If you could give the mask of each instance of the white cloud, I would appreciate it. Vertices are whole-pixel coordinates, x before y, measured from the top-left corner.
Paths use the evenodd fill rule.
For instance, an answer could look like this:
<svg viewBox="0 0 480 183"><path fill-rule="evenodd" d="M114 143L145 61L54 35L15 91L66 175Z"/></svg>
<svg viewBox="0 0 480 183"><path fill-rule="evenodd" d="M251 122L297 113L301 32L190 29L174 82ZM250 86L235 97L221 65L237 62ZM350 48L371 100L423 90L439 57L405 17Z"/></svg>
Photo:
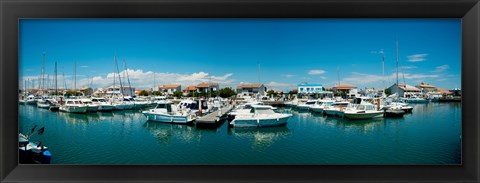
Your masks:
<svg viewBox="0 0 480 183"><path fill-rule="evenodd" d="M403 69L413 69L418 67L415 66L401 66L398 68Z"/></svg>
<svg viewBox="0 0 480 183"><path fill-rule="evenodd" d="M282 75L287 78L291 78L297 75L288 74L284 74L286 75Z"/></svg>
<svg viewBox="0 0 480 183"><path fill-rule="evenodd" d="M209 73L201 72L194 73L190 74L168 73L155 73L151 71L135 70L129 69L120 72L120 78L125 85L128 85L128 80L126 80L126 75L128 72L129 79L132 86L141 89L149 89L155 85L174 84L181 84L183 89L189 85L195 85L202 82L210 82L219 83L220 87L224 87L232 85L235 80L231 78L233 75L232 73L228 73L221 76L210 75ZM84 86L90 86L91 82L93 88L102 88L110 86L113 84L114 76L116 76L116 83L119 84L119 74L109 73L107 74L90 76L88 79L84 76L77 75L77 88ZM70 89L74 82L72 75L65 75L65 82ZM64 81L60 75L59 78L59 86L63 86ZM26 76L26 78L38 79L38 76Z"/></svg>
<svg viewBox="0 0 480 183"><path fill-rule="evenodd" d="M426 58L425 57L429 55L427 54L415 54L413 55L407 56L409 62L421 62L426 60Z"/></svg>
<svg viewBox="0 0 480 183"><path fill-rule="evenodd" d="M296 84L286 83L281 83L272 81L267 84L266 85L268 89L271 89L279 91L288 90L292 90L290 89L296 88Z"/></svg>
<svg viewBox="0 0 480 183"><path fill-rule="evenodd" d="M310 75L317 75L326 73L326 71L322 70L311 70L307 73Z"/></svg>
<svg viewBox="0 0 480 183"><path fill-rule="evenodd" d="M342 80L341 83L346 83L351 84L362 87L371 87L378 88L382 87L382 78L384 78L380 75L366 74L364 73L352 72L352 75ZM439 75L417 74L403 73L405 74L399 74L399 80L402 84L403 82L403 78L407 79L406 80L410 80L410 82L415 82L422 79L432 78L436 78L440 77ZM387 75L384 77L385 83L385 87L389 87L392 83L388 81L395 81L396 79L396 75L397 74L393 73L391 75ZM409 81L405 82L409 83Z"/></svg>
<svg viewBox="0 0 480 183"><path fill-rule="evenodd" d="M88 66L84 65L82 66L79 67L81 68L88 68Z"/></svg>
<svg viewBox="0 0 480 183"><path fill-rule="evenodd" d="M431 72L442 72L448 69L450 67L447 65L440 65L442 66L437 66L435 70Z"/></svg>
<svg viewBox="0 0 480 183"><path fill-rule="evenodd" d="M319 78L326 80L327 78L328 77L322 76Z"/></svg>

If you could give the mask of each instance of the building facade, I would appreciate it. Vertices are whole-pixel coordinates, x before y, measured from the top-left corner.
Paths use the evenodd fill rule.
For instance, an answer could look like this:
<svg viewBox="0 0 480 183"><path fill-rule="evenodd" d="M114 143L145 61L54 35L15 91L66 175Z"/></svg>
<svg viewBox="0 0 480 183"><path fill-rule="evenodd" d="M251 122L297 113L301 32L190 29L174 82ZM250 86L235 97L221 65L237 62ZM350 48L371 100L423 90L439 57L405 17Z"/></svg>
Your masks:
<svg viewBox="0 0 480 183"><path fill-rule="evenodd" d="M168 85L164 85L157 87L159 88L158 92L159 91L166 95L171 95L175 92L179 92L183 91L181 89L181 85L179 84L166 84Z"/></svg>
<svg viewBox="0 0 480 183"><path fill-rule="evenodd" d="M236 91L239 97L244 96L265 96L266 94L266 87L262 84L241 84L236 87L237 91Z"/></svg>

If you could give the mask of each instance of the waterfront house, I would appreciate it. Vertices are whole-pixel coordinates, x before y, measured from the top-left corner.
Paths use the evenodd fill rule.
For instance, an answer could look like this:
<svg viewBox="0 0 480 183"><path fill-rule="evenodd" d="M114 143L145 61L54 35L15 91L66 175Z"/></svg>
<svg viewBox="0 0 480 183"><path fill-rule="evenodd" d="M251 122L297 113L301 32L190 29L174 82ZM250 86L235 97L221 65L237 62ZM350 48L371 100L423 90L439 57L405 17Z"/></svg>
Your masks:
<svg viewBox="0 0 480 183"><path fill-rule="evenodd" d="M356 86L348 84L340 84L332 87L332 89L333 93L338 94L346 94L341 97L349 97L356 96L358 92Z"/></svg>
<svg viewBox="0 0 480 183"><path fill-rule="evenodd" d="M113 95L111 94L117 95L121 95L123 93L124 96L134 96L136 88L134 87L125 86L121 87L122 86L115 84L117 85L113 85L107 88L105 89L107 90L103 90L105 95ZM122 90L119 89L122 88Z"/></svg>
<svg viewBox="0 0 480 183"><path fill-rule="evenodd" d="M93 93L93 89L89 87L83 87L79 89L79 92L83 94L81 95L87 96L91 96Z"/></svg>
<svg viewBox="0 0 480 183"><path fill-rule="evenodd" d="M424 82L419 83L421 84L416 85L416 89L417 88L421 90L425 93L430 92L437 92L437 87L429 84L425 84Z"/></svg>
<svg viewBox="0 0 480 183"><path fill-rule="evenodd" d="M398 95L398 96L407 98L411 96L419 96L422 94L421 89L415 87L410 85L399 83L398 86L395 84L394 84L387 89L390 90L391 94L395 94L396 92Z"/></svg>
<svg viewBox="0 0 480 183"><path fill-rule="evenodd" d="M333 92L329 91L325 91L322 84L308 84L307 82L303 82L297 85L297 93L299 98L301 98L304 96L308 97L310 96L316 98L334 97L333 96Z"/></svg>
<svg viewBox="0 0 480 183"><path fill-rule="evenodd" d="M197 88L194 86L187 86L187 87L183 89L183 94L184 96L188 96L188 95L197 91Z"/></svg>
<svg viewBox="0 0 480 183"><path fill-rule="evenodd" d="M179 84L166 84L168 85L163 85L158 87L160 92L163 92L161 93L171 95L175 92L179 92L183 91L181 89L181 85Z"/></svg>
<svg viewBox="0 0 480 183"><path fill-rule="evenodd" d="M200 93L206 93L210 91L212 92L217 91L219 90L219 86L218 83L201 83L197 85L196 84L197 92Z"/></svg>
<svg viewBox="0 0 480 183"><path fill-rule="evenodd" d="M238 96L240 97L245 96L265 96L266 94L266 87L262 84L241 84L236 87Z"/></svg>

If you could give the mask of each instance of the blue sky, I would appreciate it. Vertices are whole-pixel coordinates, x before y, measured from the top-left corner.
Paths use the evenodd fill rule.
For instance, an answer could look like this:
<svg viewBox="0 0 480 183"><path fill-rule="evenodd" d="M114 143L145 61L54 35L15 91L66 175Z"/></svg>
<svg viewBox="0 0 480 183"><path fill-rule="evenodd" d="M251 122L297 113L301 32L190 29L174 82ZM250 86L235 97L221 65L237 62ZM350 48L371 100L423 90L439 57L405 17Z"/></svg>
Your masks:
<svg viewBox="0 0 480 183"><path fill-rule="evenodd" d="M395 82L395 40L399 42L399 81L412 85L424 82L446 89L461 88L461 19L44 19L25 19L20 21L20 84L25 79L38 86L38 79L41 74L42 53L46 53L45 72L50 75L51 80L54 73L54 62L58 63L59 75L64 74L67 87L73 88L74 62L77 66L77 86L107 87L113 83L114 59L115 54L123 77L123 61L125 61L132 86L144 89L148 89L155 85L178 83L184 87L202 82L219 82L221 87L234 87L241 83L258 83L258 65L260 65L260 82L273 89L282 90L294 89L299 82L319 83L332 88L337 82L356 85L360 88L382 88L382 52L385 57L385 87L389 86ZM63 86L63 78L59 76L59 82Z"/></svg>

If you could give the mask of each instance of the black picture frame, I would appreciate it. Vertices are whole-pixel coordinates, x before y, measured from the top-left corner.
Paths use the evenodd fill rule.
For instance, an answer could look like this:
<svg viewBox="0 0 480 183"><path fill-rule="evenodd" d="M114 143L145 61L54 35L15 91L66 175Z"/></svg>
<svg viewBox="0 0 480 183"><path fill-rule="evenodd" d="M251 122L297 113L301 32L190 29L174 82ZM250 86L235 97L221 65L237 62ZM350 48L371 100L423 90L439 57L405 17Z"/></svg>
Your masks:
<svg viewBox="0 0 480 183"><path fill-rule="evenodd" d="M299 1L261 0L189 0L173 1L169 0L115 1L41 0L37 1L25 0L0 0L0 57L0 181L7 182L107 182L154 182L158 181L241 182L263 181L268 182L317 182L321 181L338 182L421 182L425 181L438 182L480 182L479 113L479 45L480 4L478 0L338 0L303 0ZM212 166L202 165L123 165L116 166L108 165L18 165L17 149L18 127L18 108L14 107L18 105L18 18L160 18L321 18L462 18L462 165L380 165L376 166L318 165L277 165L273 166L257 165L216 165Z"/></svg>

